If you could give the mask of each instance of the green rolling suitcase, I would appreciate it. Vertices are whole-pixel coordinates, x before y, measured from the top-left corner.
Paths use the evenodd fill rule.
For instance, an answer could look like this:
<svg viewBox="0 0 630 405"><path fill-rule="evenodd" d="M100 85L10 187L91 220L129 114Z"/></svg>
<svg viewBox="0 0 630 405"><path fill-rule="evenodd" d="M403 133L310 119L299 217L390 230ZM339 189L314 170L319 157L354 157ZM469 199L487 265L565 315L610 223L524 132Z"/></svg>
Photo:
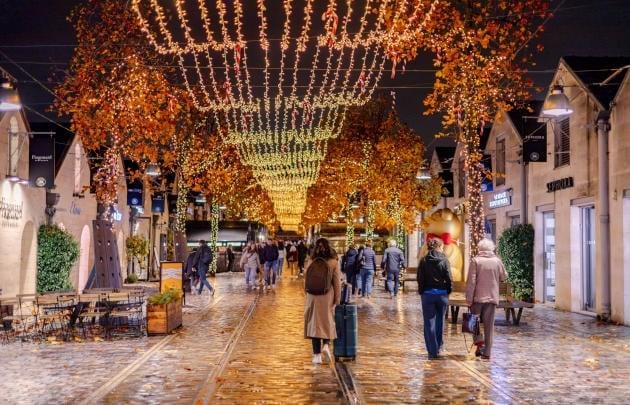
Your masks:
<svg viewBox="0 0 630 405"><path fill-rule="evenodd" d="M334 341L334 355L336 360L343 358L348 358L355 359L357 354L358 334L357 305L347 304L345 305L337 305L335 309L335 318L337 337Z"/></svg>

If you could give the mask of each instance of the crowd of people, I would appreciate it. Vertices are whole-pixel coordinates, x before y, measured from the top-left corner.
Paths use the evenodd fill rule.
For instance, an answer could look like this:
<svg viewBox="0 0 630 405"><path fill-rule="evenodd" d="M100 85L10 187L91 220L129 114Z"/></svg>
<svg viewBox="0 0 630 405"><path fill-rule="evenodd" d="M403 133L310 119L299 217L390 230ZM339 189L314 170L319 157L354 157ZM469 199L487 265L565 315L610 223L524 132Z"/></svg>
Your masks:
<svg viewBox="0 0 630 405"><path fill-rule="evenodd" d="M303 241L285 241L269 239L262 243L249 242L243 249L239 264L245 275L245 283L248 289L275 290L278 279L282 276L284 263L292 280L304 277L306 272L315 271L312 263L319 262L318 272L324 271L324 276L315 279L324 285L319 287L323 293L315 294L306 281L305 323L304 336L312 341L313 353L313 363L318 364L331 358L330 342L337 337L334 316L335 306L340 304L343 280L349 291L350 296L369 300L372 296L377 270L377 259L371 241L359 246L351 245L340 259L326 238L320 238L310 247ZM443 351L444 341L444 320L452 288L452 280L449 260L443 253L443 242L438 237L427 240L428 253L420 259L417 271L418 292L421 296L425 344L429 359L438 359ZM495 245L491 240L483 239L478 246L478 255L470 260L465 297L471 313L479 316L484 327L475 331L473 341L476 346L475 355L488 360L492 352L495 311L499 301L499 284L506 281L507 273L501 260L495 254ZM202 294L205 286L212 296L215 290L206 278L214 253L202 239L198 248L189 255L185 265L185 273L190 281L187 290L194 294ZM380 263L380 267L385 289L391 299L398 296L401 272L406 266L405 255L394 240L390 240ZM233 270L234 254L231 250L227 253L228 272Z"/></svg>
<svg viewBox="0 0 630 405"><path fill-rule="evenodd" d="M312 341L313 351L313 363L318 364L330 359L329 343L337 337L333 313L336 305L340 305L342 272L353 295L370 299L377 269L375 253L370 242L361 247L350 246L338 264L338 257L326 239L320 239L316 242L310 260L323 259L331 269L324 278L330 287L325 294L315 295L309 293L309 286L305 285L306 297L304 318L305 326L305 337ZM444 349L444 325L445 315L452 289L452 279L449 260L443 253L443 241L438 238L432 238L427 241L428 253L420 259L417 271L418 292L421 296L425 344L429 359L439 359ZM478 316L484 328L477 327L473 333L473 341L476 346L475 355L485 359L490 359L492 348L494 331L495 311L499 301L499 284L506 281L507 274L501 259L494 254L495 246L491 240L483 239L478 245L478 255L471 259L465 296L471 313ZM385 288L391 299L398 294L400 272L406 265L403 252L398 248L395 240L391 240L383 255L381 266L385 280ZM306 272L315 271L307 266Z"/></svg>

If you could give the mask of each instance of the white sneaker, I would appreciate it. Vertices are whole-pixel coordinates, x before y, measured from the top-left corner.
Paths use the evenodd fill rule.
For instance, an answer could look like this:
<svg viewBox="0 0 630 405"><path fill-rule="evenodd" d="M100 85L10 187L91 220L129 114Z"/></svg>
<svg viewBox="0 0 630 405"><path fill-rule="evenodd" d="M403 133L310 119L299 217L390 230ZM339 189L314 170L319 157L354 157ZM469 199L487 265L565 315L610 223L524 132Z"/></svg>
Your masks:
<svg viewBox="0 0 630 405"><path fill-rule="evenodd" d="M323 358L326 363L328 363L330 362L332 358L329 345L327 344L325 344L322 349Z"/></svg>
<svg viewBox="0 0 630 405"><path fill-rule="evenodd" d="M322 362L322 358L321 354L314 354L313 356L312 363L315 364L321 364Z"/></svg>

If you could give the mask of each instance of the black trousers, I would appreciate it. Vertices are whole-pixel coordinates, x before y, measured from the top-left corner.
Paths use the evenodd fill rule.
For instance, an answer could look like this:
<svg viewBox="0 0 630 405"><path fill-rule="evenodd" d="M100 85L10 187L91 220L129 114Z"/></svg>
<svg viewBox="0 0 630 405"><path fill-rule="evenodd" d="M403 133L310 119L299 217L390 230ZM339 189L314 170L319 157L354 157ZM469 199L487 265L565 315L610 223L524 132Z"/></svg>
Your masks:
<svg viewBox="0 0 630 405"><path fill-rule="evenodd" d="M329 344L330 341L328 339L312 338L311 337L312 341L313 353L315 354L319 354L321 353L322 345L322 341L323 339L323 344Z"/></svg>

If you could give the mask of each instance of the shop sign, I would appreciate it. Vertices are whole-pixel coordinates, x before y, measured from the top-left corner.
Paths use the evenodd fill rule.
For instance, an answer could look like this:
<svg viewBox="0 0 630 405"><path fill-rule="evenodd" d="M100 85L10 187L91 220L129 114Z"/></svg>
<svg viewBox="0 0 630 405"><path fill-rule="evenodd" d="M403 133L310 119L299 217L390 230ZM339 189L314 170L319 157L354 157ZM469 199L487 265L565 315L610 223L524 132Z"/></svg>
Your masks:
<svg viewBox="0 0 630 405"><path fill-rule="evenodd" d="M574 186L574 182L573 177L568 177L561 179L557 180L547 183L547 192L553 192L573 187Z"/></svg>
<svg viewBox="0 0 630 405"><path fill-rule="evenodd" d="M142 181L136 180L128 184L127 193L127 202L129 206L143 206L143 186Z"/></svg>
<svg viewBox="0 0 630 405"><path fill-rule="evenodd" d="M55 167L54 148L54 138L49 134L32 134L29 143L29 182L37 187L53 188L54 184Z"/></svg>
<svg viewBox="0 0 630 405"><path fill-rule="evenodd" d="M525 162L547 162L547 143L545 127L543 125L542 130L534 132L525 136L523 140L523 153Z"/></svg>
<svg viewBox="0 0 630 405"><path fill-rule="evenodd" d="M154 194L152 198L152 213L156 214L160 214L164 212L164 196L161 194Z"/></svg>
<svg viewBox="0 0 630 405"><path fill-rule="evenodd" d="M14 203L7 201L4 197L0 197L0 218L8 220L18 220L22 218L23 214L23 203Z"/></svg>
<svg viewBox="0 0 630 405"><path fill-rule="evenodd" d="M511 189L503 191L492 194L492 198L489 202L489 208L493 209L508 206L512 204Z"/></svg>

